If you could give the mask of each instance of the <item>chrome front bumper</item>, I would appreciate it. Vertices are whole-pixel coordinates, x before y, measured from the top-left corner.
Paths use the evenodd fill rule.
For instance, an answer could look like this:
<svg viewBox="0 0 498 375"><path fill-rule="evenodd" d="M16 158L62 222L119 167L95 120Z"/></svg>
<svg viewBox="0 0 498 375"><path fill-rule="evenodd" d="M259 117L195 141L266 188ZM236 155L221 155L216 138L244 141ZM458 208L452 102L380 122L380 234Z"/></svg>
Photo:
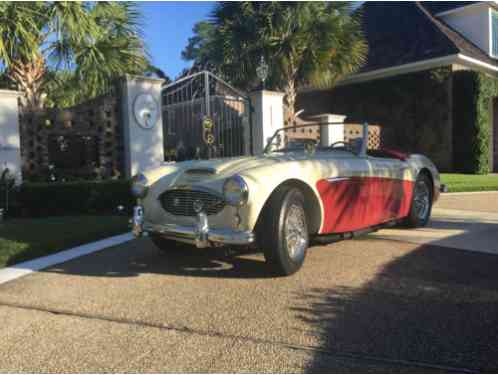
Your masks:
<svg viewBox="0 0 498 375"><path fill-rule="evenodd" d="M197 216L196 226L184 226L173 224L152 224L144 222L144 215L142 206L135 206L132 222L133 226L133 232L136 237L147 235L149 232L161 235L165 238L171 239L182 242L194 244L199 248L211 247L213 244L230 245L248 245L254 242L255 238L253 231L239 231L231 229L219 229L209 228L208 219L206 213L200 212Z"/></svg>

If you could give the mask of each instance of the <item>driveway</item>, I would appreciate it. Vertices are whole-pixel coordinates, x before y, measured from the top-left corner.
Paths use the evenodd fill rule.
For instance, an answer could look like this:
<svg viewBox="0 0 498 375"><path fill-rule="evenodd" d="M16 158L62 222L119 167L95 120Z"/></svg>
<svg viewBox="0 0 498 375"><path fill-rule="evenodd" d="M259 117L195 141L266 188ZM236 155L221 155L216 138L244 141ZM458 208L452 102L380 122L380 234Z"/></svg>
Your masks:
<svg viewBox="0 0 498 375"><path fill-rule="evenodd" d="M427 227L410 230L398 228L383 229L373 236L384 239L410 242L423 245L424 244L455 248L459 249L489 253L498 255L498 193L494 192L472 193L448 194L443 195L433 208L431 223Z"/></svg>
<svg viewBox="0 0 498 375"><path fill-rule="evenodd" d="M304 372L455 372L498 371L498 255L410 241L367 236L361 239L311 248L302 271L288 278L268 278L261 254L227 254L221 250L194 250L172 256L159 253L147 239L136 240L23 277L0 286L0 372ZM466 211L462 206L450 209Z"/></svg>

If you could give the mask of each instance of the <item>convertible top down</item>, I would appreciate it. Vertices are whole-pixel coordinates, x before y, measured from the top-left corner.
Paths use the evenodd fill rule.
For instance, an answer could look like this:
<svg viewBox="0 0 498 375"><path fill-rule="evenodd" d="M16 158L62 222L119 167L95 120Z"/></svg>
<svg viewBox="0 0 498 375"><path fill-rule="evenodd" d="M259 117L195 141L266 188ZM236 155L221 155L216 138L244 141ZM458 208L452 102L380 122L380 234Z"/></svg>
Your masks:
<svg viewBox="0 0 498 375"><path fill-rule="evenodd" d="M286 276L295 272L302 266L311 238L326 241L336 238L345 238L386 225L402 223L413 227L426 225L430 217L432 205L437 199L441 188L438 170L428 158L415 154L408 155L394 150L375 150L370 152L366 150L367 127L364 126L363 137L351 143L338 142L331 145L318 144L312 139L297 140L293 134L303 126L280 128L269 142L263 155L257 156L165 163L162 167L134 176L132 191L139 201L134 210L134 233L138 236L147 233L158 247L165 252L176 251L175 241L191 243L200 248L215 246L255 246L263 250L266 259L276 273Z"/></svg>

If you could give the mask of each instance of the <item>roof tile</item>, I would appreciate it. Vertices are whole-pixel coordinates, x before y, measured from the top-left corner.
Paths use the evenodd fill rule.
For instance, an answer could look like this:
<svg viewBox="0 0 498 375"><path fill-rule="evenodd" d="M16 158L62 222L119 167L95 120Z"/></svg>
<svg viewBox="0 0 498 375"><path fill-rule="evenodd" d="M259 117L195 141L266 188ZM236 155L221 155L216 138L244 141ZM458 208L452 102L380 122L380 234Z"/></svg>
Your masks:
<svg viewBox="0 0 498 375"><path fill-rule="evenodd" d="M438 12L456 8L458 4L469 5L476 2L463 2L459 3L445 2L367 2L362 6L364 31L369 45L369 51L366 65L360 71L365 72L461 53L488 63L498 66L498 60L492 58L462 35L434 15Z"/></svg>

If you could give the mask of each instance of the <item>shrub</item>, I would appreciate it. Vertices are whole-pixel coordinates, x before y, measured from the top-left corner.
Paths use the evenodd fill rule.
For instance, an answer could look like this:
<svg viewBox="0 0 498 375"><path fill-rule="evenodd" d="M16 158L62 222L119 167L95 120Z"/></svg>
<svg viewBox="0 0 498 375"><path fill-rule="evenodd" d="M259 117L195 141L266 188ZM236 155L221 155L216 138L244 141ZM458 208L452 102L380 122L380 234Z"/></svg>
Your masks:
<svg viewBox="0 0 498 375"><path fill-rule="evenodd" d="M122 204L128 212L134 204L134 200L130 192L130 182L126 180L90 181L44 183L31 183L27 182L22 184L19 191L19 203L25 213L32 216L61 215L108 213L116 212L117 207Z"/></svg>
<svg viewBox="0 0 498 375"><path fill-rule="evenodd" d="M454 160L454 169L459 172L470 173L485 174L489 172L490 166L490 149L489 151L491 132L490 104L493 97L497 95L497 87L496 80L482 73L473 71L459 71L454 73L453 94L454 101L453 106L454 110L453 117L454 121L453 136Z"/></svg>
<svg viewBox="0 0 498 375"><path fill-rule="evenodd" d="M15 182L15 178L10 172L9 168L0 169L0 208L4 210L4 215L12 216L17 214L19 206L18 197L18 187Z"/></svg>

